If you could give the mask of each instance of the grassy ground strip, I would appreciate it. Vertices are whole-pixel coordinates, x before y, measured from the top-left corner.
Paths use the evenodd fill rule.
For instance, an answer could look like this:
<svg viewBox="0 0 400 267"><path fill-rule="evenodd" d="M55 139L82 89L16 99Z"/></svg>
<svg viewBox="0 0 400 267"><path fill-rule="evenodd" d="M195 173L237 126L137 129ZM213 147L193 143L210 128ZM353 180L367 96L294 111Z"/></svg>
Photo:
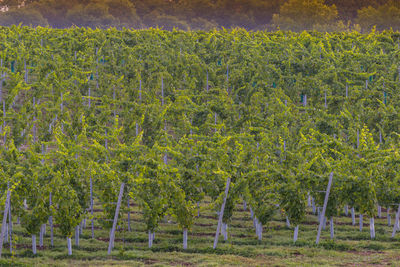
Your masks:
<svg viewBox="0 0 400 267"><path fill-rule="evenodd" d="M115 247L110 256L107 255L109 231L101 228L95 220L95 239L91 238L90 220L80 238L80 247L73 246L73 256L67 256L67 242L55 228L54 247L50 248L49 225L47 229L43 248L38 248L38 254L34 256L31 251L31 240L21 227L14 222L13 253L9 253L9 245L5 244L3 250L3 256L0 262L1 266L140 266L148 265L159 266L314 266L400 266L400 233L394 239L390 238L392 227L387 226L386 218L376 218L376 240L370 240L368 218L363 219L365 223L362 233L358 228L358 220L355 226L351 226L351 218L343 215L335 219L335 239L330 241L329 232L329 223L323 232L320 245L316 246L315 241L317 230L317 217L309 212L306 222L300 226L298 242L292 243L293 229L286 227L284 219L278 214L270 224L264 227L263 241L257 240L250 213L239 206L235 210L232 221L228 227L228 241L223 241L222 235L216 251L212 249L213 241L217 224L217 216L211 211L202 206L201 213L195 224L189 233L188 250L182 250L182 232L171 218L166 218L156 235L152 249L148 248L148 238L140 211L137 206L131 205L131 232L127 231L127 214L121 219L122 225L116 234ZM95 216L100 217L102 210L97 204Z"/></svg>

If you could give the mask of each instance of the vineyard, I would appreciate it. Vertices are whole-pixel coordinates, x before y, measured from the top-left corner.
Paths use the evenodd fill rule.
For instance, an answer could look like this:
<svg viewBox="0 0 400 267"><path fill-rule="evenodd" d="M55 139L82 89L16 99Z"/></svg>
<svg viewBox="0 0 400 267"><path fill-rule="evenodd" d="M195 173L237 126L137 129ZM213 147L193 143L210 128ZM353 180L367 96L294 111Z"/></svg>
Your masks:
<svg viewBox="0 0 400 267"><path fill-rule="evenodd" d="M150 252L201 254L241 255L247 260L259 256L279 256L278 251L266 252L259 247L278 246L313 249L315 255L327 249L352 250L367 248L384 251L398 248L400 205L400 116L398 111L400 82L400 33L391 32L363 34L356 33L280 32L248 32L241 29L210 31L115 30L94 30L81 28L59 29L19 27L0 27L0 90L1 116L0 205L1 213L0 258L6 262L17 258L86 259L134 259L147 264L158 263L148 258ZM228 261L217 264L234 265ZM247 264L239 258L237 264Z"/></svg>

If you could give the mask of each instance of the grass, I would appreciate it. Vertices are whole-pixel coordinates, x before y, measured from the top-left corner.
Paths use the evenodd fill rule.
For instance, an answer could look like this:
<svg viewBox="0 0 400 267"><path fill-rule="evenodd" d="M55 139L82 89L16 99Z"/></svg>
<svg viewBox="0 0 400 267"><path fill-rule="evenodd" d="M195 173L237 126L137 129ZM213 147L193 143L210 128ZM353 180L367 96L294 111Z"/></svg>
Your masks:
<svg viewBox="0 0 400 267"><path fill-rule="evenodd" d="M331 240L329 233L329 224L322 233L321 243L315 246L315 241L317 229L317 218L309 211L305 223L300 226L299 237L296 243L292 241L293 229L285 227L285 221L278 213L272 222L264 228L262 241L257 240L249 211L244 211L242 206L238 206L233 215L233 219L228 228L229 241L223 241L222 235L216 250L212 249L213 241L217 224L217 216L211 211L202 206L200 217L196 219L195 225L189 233L188 248L185 252L182 248L182 233L175 222L168 218L161 223L161 227L156 233L153 247L149 250L145 226L137 206L131 203L131 232L127 231L127 214L122 219L121 229L116 233L115 247L111 255L107 255L109 230L101 229L99 224L95 220L95 239L91 238L90 220L80 239L80 247L73 246L73 255L68 257L66 239L55 229L54 248L50 247L49 227L47 226L44 242L45 249L38 248L38 255L33 255L31 251L31 240L22 227L14 222L14 234L13 253L9 253L9 245L5 244L0 262L0 266L140 266L148 265L157 266L317 266L400 266L400 233L394 239L390 238L392 227L387 226L385 218L375 218L376 239L370 240L368 218L364 218L365 225L361 233L358 228L358 220L356 226L351 226L351 218L343 216L334 219L335 223L335 239ZM100 215L101 206L95 206L98 211L95 215Z"/></svg>

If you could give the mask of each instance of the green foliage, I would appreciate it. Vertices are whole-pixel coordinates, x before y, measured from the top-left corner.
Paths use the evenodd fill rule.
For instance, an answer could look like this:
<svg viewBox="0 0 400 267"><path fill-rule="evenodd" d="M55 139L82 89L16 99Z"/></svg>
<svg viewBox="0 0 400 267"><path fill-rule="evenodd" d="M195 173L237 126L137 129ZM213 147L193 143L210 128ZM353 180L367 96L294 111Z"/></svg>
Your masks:
<svg viewBox="0 0 400 267"><path fill-rule="evenodd" d="M139 204L148 231L155 231L165 216L172 216L182 229L191 229L196 218L197 203L207 197L212 200L208 208L219 212L224 199L227 179L231 180L223 218L224 223L231 223L234 206L244 198L260 222L266 226L279 208L296 226L305 219L306 198L310 195L322 206L330 172L335 173L327 207L327 217L336 216L343 205L350 205L365 215L374 216L377 203L388 206L399 201L398 166L399 128L397 106L398 60L397 33L326 33L248 32L242 29L203 32L163 31L159 29L136 31L111 29L107 30L75 28L62 30L52 30L47 28L3 27L0 31L2 40L0 54L3 64L0 71L4 76L1 98L5 100L1 118L2 159L0 163L1 189L12 188L13 213L20 214L27 232L35 234L51 213L64 236L70 236L82 219L89 217L91 181L94 198L99 200L104 211L98 220L104 228L110 228L121 184L125 182L124 203L129 196ZM126 205L122 205L119 216L126 212ZM29 209L22 206L25 198ZM52 192L53 204L48 203Z"/></svg>

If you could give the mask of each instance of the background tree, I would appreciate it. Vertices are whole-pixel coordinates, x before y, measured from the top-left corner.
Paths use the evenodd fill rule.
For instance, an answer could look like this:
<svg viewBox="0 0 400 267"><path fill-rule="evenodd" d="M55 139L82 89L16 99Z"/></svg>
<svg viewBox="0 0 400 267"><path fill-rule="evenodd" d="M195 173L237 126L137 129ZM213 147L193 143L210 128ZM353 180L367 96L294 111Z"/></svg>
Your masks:
<svg viewBox="0 0 400 267"><path fill-rule="evenodd" d="M0 25L6 26L17 25L21 23L22 25L29 26L46 26L48 25L48 21L43 17L41 13L36 10L32 9L18 8L20 9L11 9L10 11L6 12L0 12Z"/></svg>
<svg viewBox="0 0 400 267"><path fill-rule="evenodd" d="M136 13L136 10L133 4L133 3L128 0L108 0L106 2L108 9L109 14L111 15L118 20L120 25L122 26L133 27L137 28L140 24L140 19Z"/></svg>
<svg viewBox="0 0 400 267"><path fill-rule="evenodd" d="M335 5L330 5L332 6L325 5L323 0L289 0L280 7L279 14L274 14L272 21L274 25L275 25L285 30L289 29L295 31L312 30L315 25L321 25L334 23L338 16L337 9Z"/></svg>
<svg viewBox="0 0 400 267"><path fill-rule="evenodd" d="M68 11L66 15L67 19L76 25L83 27L108 27L113 25L117 23L117 19L113 17L113 16L109 14L109 7L104 3L99 2L99 3L85 5L83 4L77 5Z"/></svg>
<svg viewBox="0 0 400 267"><path fill-rule="evenodd" d="M386 3L386 4L375 7L371 6L365 7L359 10L358 9L358 14L357 21L362 27L364 31L370 30L375 25L377 30L382 30L386 29L393 28L393 30L400 30L400 2L391 0Z"/></svg>
<svg viewBox="0 0 400 267"><path fill-rule="evenodd" d="M66 15L68 11L80 2L76 0L39 0L41 1L36 1L30 5L25 8L35 10L41 14L48 22L52 27L61 28L66 27L70 25L66 19Z"/></svg>
<svg viewBox="0 0 400 267"><path fill-rule="evenodd" d="M336 5L339 15L339 19L346 21L350 20L354 20L357 16L357 11L362 8L370 6L375 7L385 4L388 0L365 0L361 1L357 0L325 0L325 4L330 5Z"/></svg>
<svg viewBox="0 0 400 267"><path fill-rule="evenodd" d="M373 25L377 25L379 30L392 27L398 29L399 4L393 0L366 0L362 1L352 0L149 0L145 1L137 0L3 0L0 5L9 7L10 12L27 12L26 10L36 10L27 16L10 13L10 18L6 21L0 20L0 25L20 24L46 25L37 13L38 11L51 27L62 28L73 26L96 27L131 27L135 28L150 27L161 27L168 30L175 28L181 29L208 30L218 27L241 27L254 30L274 29L278 26L285 30L300 31L304 30L333 31L359 30L357 22L362 22L365 30L369 30Z"/></svg>

